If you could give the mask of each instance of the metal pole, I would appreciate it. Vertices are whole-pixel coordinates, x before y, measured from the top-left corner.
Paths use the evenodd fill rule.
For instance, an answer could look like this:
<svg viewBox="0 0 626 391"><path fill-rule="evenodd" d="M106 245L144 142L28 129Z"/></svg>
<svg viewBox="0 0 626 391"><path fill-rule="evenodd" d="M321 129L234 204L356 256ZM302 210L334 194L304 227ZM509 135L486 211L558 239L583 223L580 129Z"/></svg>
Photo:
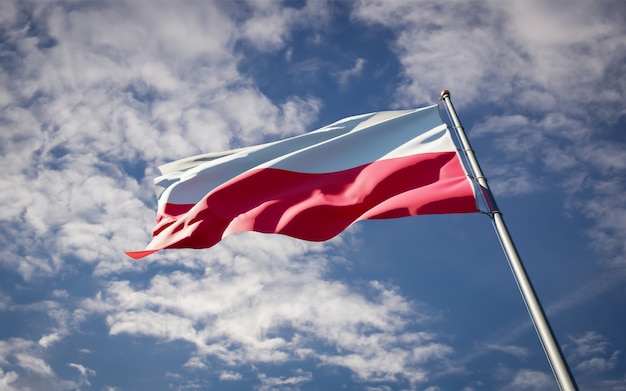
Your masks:
<svg viewBox="0 0 626 391"><path fill-rule="evenodd" d="M452 104L449 90L443 90L440 97L444 102L451 116L472 170L485 196L490 208L493 223L524 301L560 389L564 391L578 391L577 386L543 310L513 242L503 219L502 214L496 204L495 200L462 127Z"/></svg>

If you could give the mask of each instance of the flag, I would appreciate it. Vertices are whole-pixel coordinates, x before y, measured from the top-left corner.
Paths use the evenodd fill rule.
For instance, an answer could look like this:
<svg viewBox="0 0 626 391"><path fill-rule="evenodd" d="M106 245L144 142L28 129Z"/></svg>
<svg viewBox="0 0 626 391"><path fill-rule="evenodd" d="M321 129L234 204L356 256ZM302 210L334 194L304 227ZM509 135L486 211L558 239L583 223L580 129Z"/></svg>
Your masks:
<svg viewBox="0 0 626 391"><path fill-rule="evenodd" d="M222 152L195 156L160 166L162 175L154 180L159 205L152 240L143 251L126 252L131 258L138 259L162 249L179 248L209 248L229 234L246 231L282 234L310 241L323 241L334 237L358 220L383 219L428 214L467 213L477 212L475 193L447 127L440 118L438 106L410 110L377 112L346 118L314 131L284 140Z"/></svg>

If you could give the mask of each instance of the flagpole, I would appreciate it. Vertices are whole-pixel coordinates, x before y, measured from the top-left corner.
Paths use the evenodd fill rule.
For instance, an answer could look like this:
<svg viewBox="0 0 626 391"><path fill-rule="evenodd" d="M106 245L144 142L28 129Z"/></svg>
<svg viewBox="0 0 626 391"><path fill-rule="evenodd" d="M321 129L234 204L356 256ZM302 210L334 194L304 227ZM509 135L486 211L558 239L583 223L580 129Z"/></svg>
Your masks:
<svg viewBox="0 0 626 391"><path fill-rule="evenodd" d="M443 90L439 98L444 102L451 117L475 177L485 196L490 209L490 215L514 276L551 367L561 391L578 391L577 386L561 350L557 342L553 331L547 319L544 311L538 299L507 228L501 213L476 158L458 118L450 98L449 90Z"/></svg>

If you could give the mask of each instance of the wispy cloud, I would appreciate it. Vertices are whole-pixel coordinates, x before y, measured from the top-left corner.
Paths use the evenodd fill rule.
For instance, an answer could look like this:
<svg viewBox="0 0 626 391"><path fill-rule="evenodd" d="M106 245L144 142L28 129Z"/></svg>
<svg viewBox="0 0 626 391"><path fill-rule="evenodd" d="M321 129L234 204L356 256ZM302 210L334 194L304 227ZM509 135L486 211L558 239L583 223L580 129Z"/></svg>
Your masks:
<svg viewBox="0 0 626 391"><path fill-rule="evenodd" d="M611 349L607 338L594 331L590 331L582 335L575 337L570 337L570 343L568 346L571 353L577 360L576 368L584 372L604 372L612 369L615 365L620 355L620 351Z"/></svg>
<svg viewBox="0 0 626 391"><path fill-rule="evenodd" d="M512 345L488 344L484 347L490 350L497 351L512 355L521 358L526 358L528 355L528 349L523 347Z"/></svg>
<svg viewBox="0 0 626 391"><path fill-rule="evenodd" d="M3 390L15 390L44 388L57 390L67 390L75 388L79 385L73 381L61 380L44 359L45 356L36 343L20 338L12 338L7 340L0 340L0 378L0 384Z"/></svg>
<svg viewBox="0 0 626 391"><path fill-rule="evenodd" d="M551 376L543 372L523 369L516 373L511 383L504 387L502 389L508 391L535 390L550 390L554 389L554 381Z"/></svg>
<svg viewBox="0 0 626 391"><path fill-rule="evenodd" d="M297 376L287 377L269 377L260 373L259 378L261 382L260 390L272 390L278 387L282 389L286 386L289 387L286 389L298 389L299 384L305 383L311 381L312 377L312 373L302 373Z"/></svg>
<svg viewBox="0 0 626 391"><path fill-rule="evenodd" d="M268 51L279 49L285 46L294 30L310 27L321 29L326 27L330 19L330 10L327 5L327 1L305 2L302 7L290 7L280 3L264 1L247 1L249 16L241 23L242 39L252 45L259 50Z"/></svg>
<svg viewBox="0 0 626 391"><path fill-rule="evenodd" d="M355 61L355 65L350 69L338 72L337 76L339 84L342 88L345 88L351 79L360 76L363 70L363 69L367 62L364 58L357 58Z"/></svg>

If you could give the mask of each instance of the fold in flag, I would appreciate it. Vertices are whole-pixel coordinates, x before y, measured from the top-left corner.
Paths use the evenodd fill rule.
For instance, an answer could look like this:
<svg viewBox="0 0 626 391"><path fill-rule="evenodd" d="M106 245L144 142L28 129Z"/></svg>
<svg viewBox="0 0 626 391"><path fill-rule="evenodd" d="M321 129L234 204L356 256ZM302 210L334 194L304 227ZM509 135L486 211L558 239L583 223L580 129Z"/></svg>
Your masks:
<svg viewBox="0 0 626 391"><path fill-rule="evenodd" d="M346 118L312 132L280 141L217 153L201 155L173 162L160 167L163 176L155 178L158 208L152 240L144 251L126 252L131 258L138 259L162 249L179 248L209 248L229 234L246 231L282 234L310 241L323 241L333 238L357 220L394 218L427 214L470 213L477 211L474 189L466 173L447 126L442 122L437 105L419 109L371 113Z"/></svg>

